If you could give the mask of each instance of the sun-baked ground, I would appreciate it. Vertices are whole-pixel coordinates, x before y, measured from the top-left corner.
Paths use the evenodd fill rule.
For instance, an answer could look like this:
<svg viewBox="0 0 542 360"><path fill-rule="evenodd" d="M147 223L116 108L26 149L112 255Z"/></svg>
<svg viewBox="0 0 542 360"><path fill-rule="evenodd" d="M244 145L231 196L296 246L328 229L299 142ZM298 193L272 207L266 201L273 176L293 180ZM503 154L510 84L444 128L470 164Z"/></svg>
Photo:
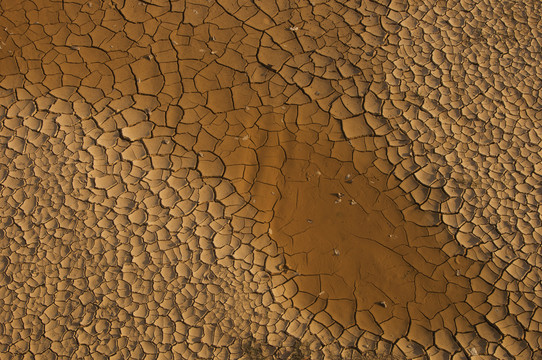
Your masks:
<svg viewBox="0 0 542 360"><path fill-rule="evenodd" d="M395 358L424 359L537 359L542 357L541 187L542 168L540 3L533 1L488 1L354 0L349 1L149 0L1 0L0 21L0 357L30 359L77 358L126 359L279 358L348 359Z"/></svg>

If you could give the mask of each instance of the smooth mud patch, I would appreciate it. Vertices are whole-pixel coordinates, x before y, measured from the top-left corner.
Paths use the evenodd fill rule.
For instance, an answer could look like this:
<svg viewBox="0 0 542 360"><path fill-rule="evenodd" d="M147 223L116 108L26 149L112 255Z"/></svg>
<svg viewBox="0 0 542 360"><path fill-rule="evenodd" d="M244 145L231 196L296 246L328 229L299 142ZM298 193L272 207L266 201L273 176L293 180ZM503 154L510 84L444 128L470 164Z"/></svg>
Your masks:
<svg viewBox="0 0 542 360"><path fill-rule="evenodd" d="M294 299L294 304L314 310L324 310L343 326L348 327L356 323L361 328L380 334L387 321L394 325L384 333L392 340L406 334L412 320L408 309L414 307L416 313L427 313L427 319L431 318L436 309L442 310L453 302L447 294L445 273L451 276L454 271L448 263L450 259L441 249L442 245L452 239L442 226L425 228L406 220L402 210L409 207L408 198L398 189L384 191L387 177L374 169L369 170L370 176L359 174L351 162L336 162L330 167L330 160L312 155L309 160L300 164L299 160L287 160L283 169L285 181L279 186L281 197L275 209L275 216L271 224L272 237L284 251L287 267L298 274L295 278L300 291ZM438 302L427 307L428 293L432 291L426 284L426 279L431 279L433 289L438 288L443 290Z"/></svg>

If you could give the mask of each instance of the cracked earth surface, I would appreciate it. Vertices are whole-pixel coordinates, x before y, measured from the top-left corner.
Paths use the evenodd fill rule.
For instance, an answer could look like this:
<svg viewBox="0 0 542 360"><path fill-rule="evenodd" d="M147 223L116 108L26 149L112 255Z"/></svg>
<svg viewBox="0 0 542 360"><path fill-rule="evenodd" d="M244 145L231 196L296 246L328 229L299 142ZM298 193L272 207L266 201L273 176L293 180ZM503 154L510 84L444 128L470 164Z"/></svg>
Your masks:
<svg viewBox="0 0 542 360"><path fill-rule="evenodd" d="M312 359L366 359L375 354L411 359L542 359L542 228L540 203L542 195L541 5L535 1L311 0L92 1L1 0L0 27L0 357L22 359L248 359L247 344L257 343L262 357L289 359L301 342Z"/></svg>

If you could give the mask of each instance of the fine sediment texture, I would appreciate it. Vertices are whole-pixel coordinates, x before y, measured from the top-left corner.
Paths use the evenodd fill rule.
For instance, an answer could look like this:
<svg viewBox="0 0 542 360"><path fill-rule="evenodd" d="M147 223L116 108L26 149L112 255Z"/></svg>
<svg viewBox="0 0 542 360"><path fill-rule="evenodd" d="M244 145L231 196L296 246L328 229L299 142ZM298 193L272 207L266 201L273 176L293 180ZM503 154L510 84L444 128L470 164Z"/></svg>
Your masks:
<svg viewBox="0 0 542 360"><path fill-rule="evenodd" d="M0 22L0 358L33 359L239 359L275 358L352 359L542 359L541 186L541 5L535 1L472 1L372 0L354 1L110 0L102 1L2 0Z"/></svg>

